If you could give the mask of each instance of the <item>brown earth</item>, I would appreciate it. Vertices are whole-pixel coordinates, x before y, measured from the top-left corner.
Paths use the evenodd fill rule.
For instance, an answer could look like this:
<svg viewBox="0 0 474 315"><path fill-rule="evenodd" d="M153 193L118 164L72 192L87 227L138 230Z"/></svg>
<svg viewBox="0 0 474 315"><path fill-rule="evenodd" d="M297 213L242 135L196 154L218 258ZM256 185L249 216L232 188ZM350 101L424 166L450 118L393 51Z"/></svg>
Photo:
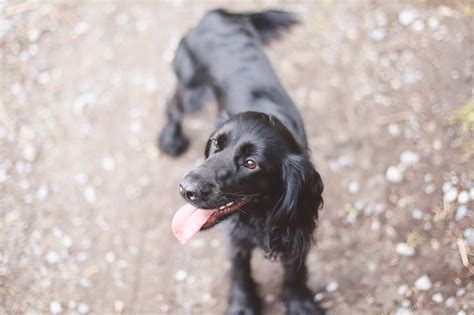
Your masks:
<svg viewBox="0 0 474 315"><path fill-rule="evenodd" d="M203 113L186 121L186 133L192 137L192 146L184 156L175 160L159 154L155 146L156 135L163 123L164 105L175 81L170 65L178 39L210 8L222 6L238 10L276 7L296 11L304 22L267 50L285 87L303 112L313 158L325 181L325 205L316 235L318 242L309 255L310 284L331 314L470 314L474 313L473 266L474 227L472 210L474 197L473 124L473 9L469 2L419 1L243 1L232 5L224 1L50 2L12 2L0 5L1 66L0 149L0 314L77 313L112 314L222 314L226 305L228 261L219 227L196 237L186 248L180 245L170 231L170 219L182 202L175 187L183 174L202 159L205 140L212 128L215 111L211 105ZM281 268L257 252L252 264L265 302L265 314L283 314L283 308L279 300Z"/></svg>

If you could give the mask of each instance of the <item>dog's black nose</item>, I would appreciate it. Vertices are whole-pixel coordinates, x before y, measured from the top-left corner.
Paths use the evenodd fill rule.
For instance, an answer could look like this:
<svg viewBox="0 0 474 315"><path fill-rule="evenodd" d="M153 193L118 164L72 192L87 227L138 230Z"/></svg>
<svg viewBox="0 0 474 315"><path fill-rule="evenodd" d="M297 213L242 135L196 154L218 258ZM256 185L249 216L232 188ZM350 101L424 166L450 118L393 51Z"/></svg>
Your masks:
<svg viewBox="0 0 474 315"><path fill-rule="evenodd" d="M199 189L195 181L191 181L188 177L185 177L181 182L179 185L179 190L182 197L188 201L197 201L200 197Z"/></svg>

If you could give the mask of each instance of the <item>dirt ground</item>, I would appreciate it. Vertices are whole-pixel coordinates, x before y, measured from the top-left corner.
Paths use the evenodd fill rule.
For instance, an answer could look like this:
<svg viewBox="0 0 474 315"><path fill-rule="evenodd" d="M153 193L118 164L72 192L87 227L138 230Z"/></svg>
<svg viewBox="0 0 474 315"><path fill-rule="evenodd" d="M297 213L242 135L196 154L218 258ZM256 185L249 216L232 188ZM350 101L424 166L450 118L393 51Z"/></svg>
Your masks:
<svg viewBox="0 0 474 315"><path fill-rule="evenodd" d="M312 156L325 182L325 204L316 234L317 243L307 260L311 273L309 284L330 314L474 314L473 256L474 236L474 124L473 77L474 63L473 8L468 1L234 1L116 1L13 1L0 4L1 75L0 118L0 314L37 314L50 313L81 314L223 314L226 305L228 264L221 230L217 228L198 236L183 248L171 233L170 222L174 211L183 204L176 187L180 177L202 159L205 140L212 129L215 109L209 105L203 113L186 121L186 133L192 137L192 146L184 156L174 160L158 153L154 141L163 122L164 105L175 81L170 65L178 39L209 9L223 6L237 10L276 7L298 12L303 22L267 50L285 87L304 114ZM281 268L257 251L252 263L261 296L265 299L265 314L283 314L283 307L279 301Z"/></svg>

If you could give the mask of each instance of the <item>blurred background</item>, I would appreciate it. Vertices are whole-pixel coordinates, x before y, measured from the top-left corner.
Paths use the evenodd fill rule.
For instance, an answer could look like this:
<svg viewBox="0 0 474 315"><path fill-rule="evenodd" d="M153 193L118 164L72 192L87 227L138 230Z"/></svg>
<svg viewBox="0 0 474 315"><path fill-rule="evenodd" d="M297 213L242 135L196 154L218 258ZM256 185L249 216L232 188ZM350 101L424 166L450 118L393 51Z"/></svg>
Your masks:
<svg viewBox="0 0 474 315"><path fill-rule="evenodd" d="M279 77L303 113L313 158L325 182L325 204L316 234L317 242L308 259L311 274L309 283L316 297L333 314L474 314L473 272L474 216L472 211L474 196L473 6L471 1L416 0L406 1L152 1L8 1L0 4L1 76L0 117L0 314L223 314L227 303L229 265L220 228L201 234L184 247L171 234L170 223L174 211L183 204L176 187L182 175L202 160L205 141L213 126L215 106L208 106L203 113L185 122L185 129L193 142L187 154L175 160L159 154L154 143L164 120L164 106L176 80L170 66L179 38L211 8L224 7L235 10L286 9L298 13L303 22L267 49ZM251 264L265 303L265 314L284 314L279 298L282 272L278 263L268 262L258 250Z"/></svg>

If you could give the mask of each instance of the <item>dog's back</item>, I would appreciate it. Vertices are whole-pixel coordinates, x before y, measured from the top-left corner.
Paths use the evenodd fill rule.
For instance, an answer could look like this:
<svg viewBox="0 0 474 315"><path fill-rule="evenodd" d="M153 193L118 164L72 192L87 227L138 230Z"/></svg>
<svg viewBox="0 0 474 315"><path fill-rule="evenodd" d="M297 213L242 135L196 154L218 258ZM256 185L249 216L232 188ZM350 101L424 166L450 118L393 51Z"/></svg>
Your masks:
<svg viewBox="0 0 474 315"><path fill-rule="evenodd" d="M271 10L257 13L246 13L234 14L221 10L215 10L208 13L181 41L175 59L175 71L182 82L189 82L187 95L190 99L187 103L196 108L200 108L210 94L214 94L222 110L232 114L244 111L259 111L277 116L292 132L302 145L306 144L305 134L301 118L296 108L282 86L270 63L262 46L279 37L282 31L297 23L295 16L288 12Z"/></svg>

